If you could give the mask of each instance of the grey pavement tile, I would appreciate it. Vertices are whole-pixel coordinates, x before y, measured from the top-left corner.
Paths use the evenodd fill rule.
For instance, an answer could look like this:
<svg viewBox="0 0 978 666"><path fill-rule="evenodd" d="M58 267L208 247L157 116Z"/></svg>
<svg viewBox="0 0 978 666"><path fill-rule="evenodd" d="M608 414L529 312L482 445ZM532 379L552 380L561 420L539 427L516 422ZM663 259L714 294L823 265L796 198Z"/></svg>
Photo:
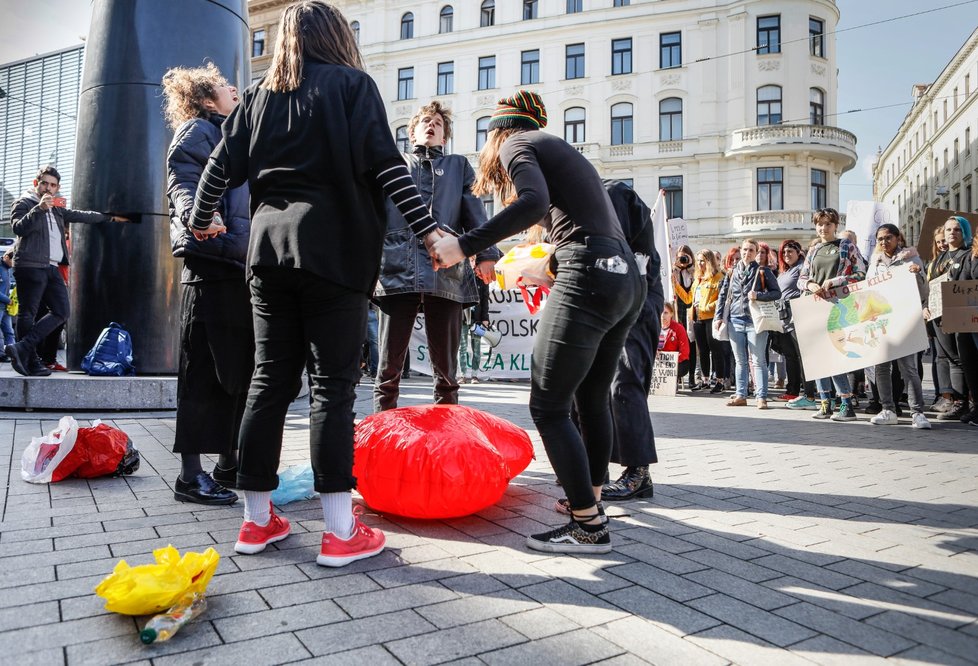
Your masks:
<svg viewBox="0 0 978 666"><path fill-rule="evenodd" d="M720 592L768 611L796 603L796 599L759 584L751 582L737 576L718 570L706 570L687 574L686 577L716 592Z"/></svg>
<svg viewBox="0 0 978 666"><path fill-rule="evenodd" d="M0 563L5 564L4 560L24 555L54 551L54 543L52 538L41 538L27 541L12 542L8 543L5 539L0 543Z"/></svg>
<svg viewBox="0 0 978 666"><path fill-rule="evenodd" d="M927 597L943 590L943 586L923 581L919 579L876 567L871 564L855 560L847 560L827 566L829 569L879 585L897 590L901 592L921 597Z"/></svg>
<svg viewBox="0 0 978 666"><path fill-rule="evenodd" d="M491 575L512 587L520 587L537 583L549 579L549 576L538 567L533 564L517 558L512 551L496 551L498 552L480 554L464 557L463 561L470 565L480 572ZM520 536L520 541L525 543L525 539Z"/></svg>
<svg viewBox="0 0 978 666"><path fill-rule="evenodd" d="M928 601L934 602L959 609L967 612L974 616L978 616L978 595L969 594L958 590L947 590L928 597Z"/></svg>
<svg viewBox="0 0 978 666"><path fill-rule="evenodd" d="M647 544L669 553L679 554L699 549L703 547L651 529L644 525L620 529L614 524L619 521L613 521L612 525L614 528L613 533L615 537L625 537L634 541Z"/></svg>
<svg viewBox="0 0 978 666"><path fill-rule="evenodd" d="M0 653L5 657L52 647L63 647L71 644L135 633L135 625L131 618L115 615L99 616L17 629L0 634Z"/></svg>
<svg viewBox="0 0 978 666"><path fill-rule="evenodd" d="M505 589L511 589L506 584L490 575L481 573L476 573L466 574L456 577L440 579L440 584L453 591L461 595L483 595Z"/></svg>
<svg viewBox="0 0 978 666"><path fill-rule="evenodd" d="M351 650L344 652L314 657L294 663L304 666L349 666L353 664L370 664L370 666L400 666L401 662L380 645L373 645L367 647Z"/></svg>
<svg viewBox="0 0 978 666"><path fill-rule="evenodd" d="M860 648L870 653L886 657L914 646L914 642L896 634L870 626L864 622L852 619L808 603L801 603L777 610L776 614L809 628Z"/></svg>
<svg viewBox="0 0 978 666"><path fill-rule="evenodd" d="M978 637L968 635L962 632L949 629L933 623L897 611L887 611L866 620L866 622L879 628L966 659L974 659L978 653Z"/></svg>
<svg viewBox="0 0 978 666"><path fill-rule="evenodd" d="M48 648L17 655L16 662L17 666L49 666L65 664L64 648Z"/></svg>
<svg viewBox="0 0 978 666"><path fill-rule="evenodd" d="M975 659L963 659L929 646L920 645L888 659L887 663L896 666L919 666L923 664L939 664L945 666L971 666L975 663Z"/></svg>
<svg viewBox="0 0 978 666"><path fill-rule="evenodd" d="M278 608L327 599L333 599L350 595L379 590L380 586L364 574L349 574L330 578L324 578L268 587L262 586L258 591L272 608Z"/></svg>
<svg viewBox="0 0 978 666"><path fill-rule="evenodd" d="M811 662L784 649L766 642L755 636L728 625L724 625L709 629L686 639L696 645L721 656L735 663L753 666L811 666Z"/></svg>
<svg viewBox="0 0 978 666"><path fill-rule="evenodd" d="M530 640L534 640L574 630L580 628L579 624L547 607L542 607L512 615L500 617L499 620L525 636Z"/></svg>
<svg viewBox="0 0 978 666"><path fill-rule="evenodd" d="M711 567L685 557L690 553L685 553L681 556L671 554L647 544L631 544L624 546L618 547L617 552L675 574L681 575L710 568ZM702 550L692 552L703 552Z"/></svg>
<svg viewBox="0 0 978 666"><path fill-rule="evenodd" d="M99 522L114 522L120 520L142 518L146 517L144 510L140 508L127 508L125 509L117 509L106 511L95 511L70 515L55 516L51 518L54 526L70 524L79 524Z"/></svg>
<svg viewBox="0 0 978 666"><path fill-rule="evenodd" d="M586 629L571 632L516 645L480 655L481 660L492 666L519 666L536 663L559 663L563 666L571 666L599 662L622 654L621 647Z"/></svg>
<svg viewBox="0 0 978 666"><path fill-rule="evenodd" d="M98 537L104 535L101 523L83 523L79 524L71 524L28 530L21 530L2 534L4 543L14 543L20 541L33 541L42 538L46 539L50 538L56 540L56 548L61 549L78 545L90 545L94 543L105 543L104 539L99 542ZM95 537L96 540L90 543L70 543L72 539L86 540L86 537Z"/></svg>
<svg viewBox="0 0 978 666"><path fill-rule="evenodd" d="M404 566L381 569L369 573L370 577L382 587L393 587L410 584L418 583L466 574L476 573L477 570L467 563L454 558L448 558L432 561L426 561L422 563L409 563Z"/></svg>
<svg viewBox="0 0 978 666"><path fill-rule="evenodd" d="M40 625L46 625L56 623L60 621L59 607L56 601L45 602L0 610L0 633Z"/></svg>
<svg viewBox="0 0 978 666"><path fill-rule="evenodd" d="M624 617L626 613L599 597L588 593L563 580L552 580L520 588L521 592L558 613L585 627L600 624Z"/></svg>
<svg viewBox="0 0 978 666"><path fill-rule="evenodd" d="M675 575L642 562L635 562L614 567L610 571L617 576L678 601L683 602L700 597L712 594L713 590L703 586L688 578Z"/></svg>
<svg viewBox="0 0 978 666"><path fill-rule="evenodd" d="M74 597L90 595L96 586L105 576L96 576L22 586L8 589L0 596L0 608L9 608L29 604Z"/></svg>
<svg viewBox="0 0 978 666"><path fill-rule="evenodd" d="M891 662L883 658L871 654L849 644L837 640L829 636L821 635L793 645L789 648L793 653L823 666L883 666Z"/></svg>
<svg viewBox="0 0 978 666"><path fill-rule="evenodd" d="M517 591L508 589L495 592L460 598L416 608L416 612L438 628L443 629L521 613L539 608L540 604Z"/></svg>
<svg viewBox="0 0 978 666"><path fill-rule="evenodd" d="M813 565L782 555L770 555L753 561L754 564L829 588L838 590L856 584L862 580Z"/></svg>
<svg viewBox="0 0 978 666"><path fill-rule="evenodd" d="M392 641L386 641L385 646L393 655L407 665L441 663L500 649L527 641L524 636L496 620L488 620L474 624L441 630Z"/></svg>
<svg viewBox="0 0 978 666"><path fill-rule="evenodd" d="M405 610L397 612L366 617L348 621L335 623L314 629L298 631L294 633L315 656L338 653L412 636L428 634L436 629L412 610Z"/></svg>
<svg viewBox="0 0 978 666"><path fill-rule="evenodd" d="M755 542L751 545L733 540L718 534L706 532L696 532L680 537L681 539L704 548L720 552L726 555L744 560L749 560L771 554L771 549L765 549L756 546L763 546L763 542Z"/></svg>
<svg viewBox="0 0 978 666"><path fill-rule="evenodd" d="M226 594L248 590L260 590L290 583L309 580L302 571L293 566L284 566L275 568L227 574L213 577L208 587L209 594Z"/></svg>
<svg viewBox="0 0 978 666"><path fill-rule="evenodd" d="M950 589L955 589L978 596L978 577L973 574L963 574L947 570L919 566L900 572L912 578L919 579L938 584Z"/></svg>
<svg viewBox="0 0 978 666"><path fill-rule="evenodd" d="M589 556L590 560L579 557L556 556L537 561L533 565L551 577L564 580L592 594L598 594L630 586L629 581L614 574L614 567L620 564L633 562L630 557L622 557L620 553L613 552L606 555Z"/></svg>
<svg viewBox="0 0 978 666"><path fill-rule="evenodd" d="M849 595L883 610L895 610L919 616L925 619L950 628L957 628L978 620L978 613L965 611L949 606L941 604L936 601L940 595L935 595L926 599L904 593L890 587L885 587L872 583L863 583L843 590Z"/></svg>
<svg viewBox="0 0 978 666"><path fill-rule="evenodd" d="M626 653L607 659L596 662L594 662L596 666L644 666L650 662L639 658L631 654Z"/></svg>
<svg viewBox="0 0 978 666"><path fill-rule="evenodd" d="M694 609L691 605L676 602L664 596L640 587L636 587L603 594L601 598L630 614L649 620L660 627L681 636L692 634L717 625L719 621ZM619 617L605 618L602 623L613 621L627 615L619 614ZM599 622L588 622L586 626L592 626ZM568 613L568 617L574 618L573 614Z"/></svg>
<svg viewBox="0 0 978 666"><path fill-rule="evenodd" d="M212 622L221 619L268 610L269 606L256 590L220 595L207 594L207 606L205 619Z"/></svg>
<svg viewBox="0 0 978 666"><path fill-rule="evenodd" d="M63 599L59 601L61 615L60 619L64 621L92 617L99 615L106 615L111 612L104 609L106 601L102 598L90 593L90 595Z"/></svg>
<svg viewBox="0 0 978 666"><path fill-rule="evenodd" d="M225 642L234 642L310 628L347 620L348 616L332 600L323 600L305 604L301 604L214 620L213 624Z"/></svg>
<svg viewBox="0 0 978 666"><path fill-rule="evenodd" d="M771 613L764 611L739 600L723 594L716 594L711 596L697 599L689 602L689 606L723 622L760 638L767 642L780 646L786 646L816 635L815 631L790 621L782 619ZM791 609L792 605L780 610Z"/></svg>
<svg viewBox="0 0 978 666"><path fill-rule="evenodd" d="M65 648L69 666L103 666L107 664L126 663L140 658L153 659L172 654L181 653L193 654L197 650L221 644L221 640L209 622L197 620L182 628L176 637L168 641L147 646L141 643L136 628L129 634L107 639L70 645Z"/></svg>
<svg viewBox="0 0 978 666"><path fill-rule="evenodd" d="M59 550L89 546L158 538L156 532L151 528L105 532L101 530L101 525L97 524L98 532L92 532L74 536L64 536L55 539L55 547ZM86 524L82 527L92 527Z"/></svg>
<svg viewBox="0 0 978 666"><path fill-rule="evenodd" d="M748 562L736 557L714 550L705 549L684 554L683 557L688 558L700 564L702 568L707 567L728 573L752 582L758 583L778 577L778 572L759 564L764 558Z"/></svg>
<svg viewBox="0 0 978 666"><path fill-rule="evenodd" d="M634 655L639 655L644 661L665 666L671 666L679 664L695 664L699 666L724 666L728 660L704 649L685 639L681 638L670 632L660 628L653 623L634 616L590 628L592 632L618 645Z"/></svg>
<svg viewBox="0 0 978 666"><path fill-rule="evenodd" d="M50 582L56 580L56 576L55 567L51 565L38 565L34 567L17 569L12 570L8 569L0 569L0 589L28 585Z"/></svg>
<svg viewBox="0 0 978 666"><path fill-rule="evenodd" d="M95 546L46 552L32 554L28 557L20 556L7 557L0 560L0 571L12 571L38 567L57 566L82 562L89 560L108 558L111 554L108 545Z"/></svg>
<svg viewBox="0 0 978 666"><path fill-rule="evenodd" d="M359 594L337 599L336 603L353 618L357 618L424 606L457 598L458 595L435 582L422 584L410 585Z"/></svg>
<svg viewBox="0 0 978 666"><path fill-rule="evenodd" d="M108 544L112 555L119 558L126 558L130 563L136 559L149 561L153 561L152 552L161 547L172 545L182 553L187 550L192 550L200 552L216 545L213 540L206 535L193 534L168 538L154 537L149 539L126 541Z"/></svg>
<svg viewBox="0 0 978 666"><path fill-rule="evenodd" d="M205 648L188 653L175 654L154 659L154 666L169 666L202 664L215 665L236 665L249 662L272 665L292 662L310 656L309 652L293 634L279 634L246 641Z"/></svg>
<svg viewBox="0 0 978 666"><path fill-rule="evenodd" d="M856 596L850 596L846 590L834 590L789 576L785 576L771 581L765 581L763 585L784 594L813 604L851 618L860 620L878 614L884 610L881 605L864 600Z"/></svg>

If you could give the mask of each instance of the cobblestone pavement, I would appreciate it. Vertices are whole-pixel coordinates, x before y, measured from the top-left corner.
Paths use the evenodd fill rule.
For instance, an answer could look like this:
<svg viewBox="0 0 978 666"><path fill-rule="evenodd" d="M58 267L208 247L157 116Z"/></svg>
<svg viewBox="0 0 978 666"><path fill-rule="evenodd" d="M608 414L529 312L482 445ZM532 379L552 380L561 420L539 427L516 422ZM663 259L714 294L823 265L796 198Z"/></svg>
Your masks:
<svg viewBox="0 0 978 666"><path fill-rule="evenodd" d="M501 382L462 387L462 402L493 412L531 430L538 458L511 486L499 505L464 519L429 522L368 514L368 522L386 530L389 548L381 555L337 570L314 565L323 522L317 500L288 504L279 510L293 522L294 535L258 556L237 556L233 551L241 508L208 508L174 502L171 489L179 464L170 450L174 426L173 413L104 416L128 432L143 455L143 466L134 477L33 486L19 479L20 454L32 437L54 427L56 415L0 414L0 471L8 481L0 505L0 661L12 664L187 664L311 662L329 664L550 664L763 664L978 663L978 429L960 424L938 424L929 432L897 427L812 421L809 412L724 407L721 397L695 394L651 399L661 463L654 467L655 498L611 506L614 552L603 556L553 556L526 550L523 536L561 522L551 505L562 495L527 415L527 385ZM167 643L145 648L137 639L137 619L106 613L91 591L121 557L133 564L148 562L153 549L171 543L182 550L215 547L222 556L205 615ZM306 461L308 418L298 402L287 421L284 466ZM402 405L431 400L427 380L409 380ZM358 414L369 413L369 392L359 389Z"/></svg>

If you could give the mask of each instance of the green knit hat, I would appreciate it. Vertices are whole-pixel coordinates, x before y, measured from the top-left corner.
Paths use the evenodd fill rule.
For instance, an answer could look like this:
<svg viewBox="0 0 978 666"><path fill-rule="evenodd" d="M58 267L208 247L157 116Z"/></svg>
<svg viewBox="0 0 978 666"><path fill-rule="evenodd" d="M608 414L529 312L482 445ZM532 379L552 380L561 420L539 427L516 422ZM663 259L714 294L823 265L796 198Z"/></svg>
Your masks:
<svg viewBox="0 0 978 666"><path fill-rule="evenodd" d="M547 114L543 101L537 93L525 90L520 90L512 97L500 99L490 121L488 128L490 130L510 128L537 130L544 128L547 124Z"/></svg>

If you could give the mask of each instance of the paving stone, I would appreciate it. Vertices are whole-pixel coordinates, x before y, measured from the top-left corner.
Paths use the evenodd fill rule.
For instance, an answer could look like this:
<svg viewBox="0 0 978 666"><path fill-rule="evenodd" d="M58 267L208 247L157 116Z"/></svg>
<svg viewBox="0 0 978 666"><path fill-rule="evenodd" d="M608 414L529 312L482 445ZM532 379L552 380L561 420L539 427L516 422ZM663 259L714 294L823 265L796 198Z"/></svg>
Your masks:
<svg viewBox="0 0 978 666"><path fill-rule="evenodd" d="M416 612L437 627L443 629L524 612L539 608L538 603L515 590L503 590L493 593L471 596L417 608Z"/></svg>
<svg viewBox="0 0 978 666"><path fill-rule="evenodd" d="M76 643L135 633L135 625L131 618L115 615L93 617L50 624L40 625L17 629L0 634L0 653L6 657L53 647L62 647Z"/></svg>
<svg viewBox="0 0 978 666"><path fill-rule="evenodd" d="M728 663L727 659L723 658L671 633L640 617L633 616L591 628L592 632L616 644L650 663L671 666L677 664L695 664L699 666L722 666Z"/></svg>
<svg viewBox="0 0 978 666"><path fill-rule="evenodd" d="M227 574L213 577L208 588L209 594L227 594L246 590L272 588L279 585L309 580L302 571L292 565L267 569Z"/></svg>
<svg viewBox="0 0 978 666"><path fill-rule="evenodd" d="M396 657L407 665L432 663L432 656L437 655L437 661L448 661L496 650L526 641L525 637L497 620L489 620L479 623L437 631L398 640L385 642L385 647Z"/></svg>
<svg viewBox="0 0 978 666"><path fill-rule="evenodd" d="M883 666L891 662L883 658L871 654L851 645L827 636L819 636L797 643L789 648L792 653L824 666Z"/></svg>
<svg viewBox="0 0 978 666"><path fill-rule="evenodd" d="M225 642L234 642L313 627L325 625L346 620L348 616L331 600L323 600L310 603L296 605L226 618L213 621L214 626Z"/></svg>
<svg viewBox="0 0 978 666"><path fill-rule="evenodd" d="M141 643L135 627L132 633L117 637L82 643L67 646L65 650L68 656L67 663L71 666L103 666L107 664L127 663L139 658L154 659L167 655L181 653L192 655L198 650L222 644L211 623L197 620L180 629L178 637L172 640L147 646Z"/></svg>
<svg viewBox="0 0 978 666"><path fill-rule="evenodd" d="M928 601L936 602L948 606L963 610L974 616L978 616L978 596L962 592L958 590L947 590L928 597Z"/></svg>
<svg viewBox="0 0 978 666"><path fill-rule="evenodd" d="M295 663L305 666L349 666L353 664L370 664L370 666L400 666L401 662L392 655L382 646L374 645L339 653L320 656L300 661Z"/></svg>
<svg viewBox="0 0 978 666"><path fill-rule="evenodd" d="M531 598L584 627L605 623L625 616L626 614L612 604L599 597L588 593L564 581L553 580L521 588L519 590Z"/></svg>
<svg viewBox="0 0 978 666"><path fill-rule="evenodd" d="M688 604L678 603L664 596L643 588L637 587L604 594L601 598L630 613L647 619L667 630L682 636L700 631L719 624L718 620L697 611ZM603 623L622 617L604 619ZM568 616L574 618L572 614Z"/></svg>
<svg viewBox="0 0 978 666"><path fill-rule="evenodd" d="M500 621L509 626L528 638L534 640L574 630L580 628L579 624L573 621L549 608L543 607L499 618Z"/></svg>
<svg viewBox="0 0 978 666"><path fill-rule="evenodd" d="M921 597L927 597L943 590L943 586L926 582L919 579L876 567L864 562L850 559L827 566L832 570L905 593Z"/></svg>
<svg viewBox="0 0 978 666"><path fill-rule="evenodd" d="M854 577L835 572L781 555L770 555L752 561L753 564L805 580L827 588L838 590L863 581Z"/></svg>
<svg viewBox="0 0 978 666"><path fill-rule="evenodd" d="M784 649L766 642L752 635L731 626L724 625L712 628L687 638L692 643L729 660L736 664L743 664L753 666L811 666L811 662Z"/></svg>
<svg viewBox="0 0 978 666"><path fill-rule="evenodd" d="M365 646L376 645L406 637L428 634L436 628L412 610L405 610L391 613L370 616L343 622L339 622L314 629L299 631L295 634L314 655L324 655L344 652Z"/></svg>
<svg viewBox="0 0 978 666"><path fill-rule="evenodd" d="M776 610L776 614L809 628L860 648L870 653L886 657L914 646L914 642L892 633L869 626L864 622L851 619L811 604L801 603Z"/></svg>
<svg viewBox="0 0 978 666"><path fill-rule="evenodd" d="M803 626L782 619L739 600L723 594L716 594L711 596L697 599L689 602L690 606L699 610L730 625L752 634L774 645L785 646L813 636L815 632ZM780 610L791 609L792 605Z"/></svg>
<svg viewBox="0 0 978 666"><path fill-rule="evenodd" d="M379 585L364 574L351 574L341 576L260 588L258 591L273 609L327 599L332 599L381 589Z"/></svg>
<svg viewBox="0 0 978 666"><path fill-rule="evenodd" d="M697 571L708 569L708 566L687 558L688 552L682 556L674 555L645 544L633 544L618 548L618 552L674 574L682 575ZM705 552L701 550L695 552Z"/></svg>
<svg viewBox="0 0 978 666"><path fill-rule="evenodd" d="M352 617L357 618L411 608L417 608L425 605L437 603L459 597L455 593L436 583L410 585L370 592L337 599L336 603Z"/></svg>
<svg viewBox="0 0 978 666"><path fill-rule="evenodd" d="M920 666L920 664L939 664L949 666L971 666L975 663L975 659L963 659L929 646L921 645L906 651L887 660L887 664L893 664L897 666Z"/></svg>
<svg viewBox="0 0 978 666"><path fill-rule="evenodd" d="M271 665L293 662L311 655L293 634L281 634L262 638L200 649L192 652L161 657L153 660L154 665L165 666L204 664L233 664L255 662Z"/></svg>
<svg viewBox="0 0 978 666"><path fill-rule="evenodd" d="M393 587L403 585L419 583L476 572L476 569L469 564L454 558L449 558L430 561L426 561L421 564L409 564L404 566L384 569L371 572L369 577L383 587ZM442 557L445 551L441 551Z"/></svg>
<svg viewBox="0 0 978 666"><path fill-rule="evenodd" d="M696 598L713 594L712 590L684 577L678 576L641 562L637 562L615 567L611 569L614 574L634 583L678 601L683 602Z"/></svg>
<svg viewBox="0 0 978 666"><path fill-rule="evenodd" d="M768 611L785 606L796 603L796 599L766 587L719 570L709 570L690 573L685 576L714 591L722 593Z"/></svg>
<svg viewBox="0 0 978 666"><path fill-rule="evenodd" d="M504 589L510 589L506 584L490 575L479 573L474 573L439 580L440 584L453 591L461 595L484 595Z"/></svg>
<svg viewBox="0 0 978 666"><path fill-rule="evenodd" d="M41 603L0 610L0 633L35 626L56 623L60 621L59 607L56 601Z"/></svg>
<svg viewBox="0 0 978 666"><path fill-rule="evenodd" d="M912 594L906 594L897 590L872 583L863 583L844 590L846 594L864 601L881 610L896 610L912 615L917 615L925 619L950 628L957 628L978 621L978 615L973 612L963 612L956 608L943 605L934 601L940 594L924 600Z"/></svg>
<svg viewBox="0 0 978 666"><path fill-rule="evenodd" d="M485 654L480 655L480 659L491 666L519 666L536 663L558 663L569 666L598 662L621 654L622 648L590 631L583 629L559 635L540 639L531 643L524 643Z"/></svg>
<svg viewBox="0 0 978 666"><path fill-rule="evenodd" d="M879 628L966 659L974 659L978 652L978 639L924 620L902 613L894 611L888 611L870 618L866 622Z"/></svg>

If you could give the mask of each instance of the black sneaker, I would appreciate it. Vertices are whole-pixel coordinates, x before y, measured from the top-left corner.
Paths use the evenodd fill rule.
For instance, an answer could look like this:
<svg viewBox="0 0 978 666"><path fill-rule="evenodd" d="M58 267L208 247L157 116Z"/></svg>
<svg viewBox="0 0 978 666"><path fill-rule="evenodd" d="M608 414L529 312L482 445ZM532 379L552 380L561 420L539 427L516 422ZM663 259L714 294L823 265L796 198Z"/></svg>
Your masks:
<svg viewBox="0 0 978 666"><path fill-rule="evenodd" d="M533 550L552 553L591 554L610 553L612 549L607 521L596 531L589 531L575 520L571 520L568 524L547 532L528 536L526 540L527 547Z"/></svg>
<svg viewBox="0 0 978 666"><path fill-rule="evenodd" d="M978 405L972 407L972 409L961 416L960 419L961 422L967 424L974 424L978 419Z"/></svg>
<svg viewBox="0 0 978 666"><path fill-rule="evenodd" d="M711 394L715 394L722 393L724 389L723 381L717 381L714 385L710 392Z"/></svg>
<svg viewBox="0 0 978 666"><path fill-rule="evenodd" d="M819 404L818 411L812 415L812 418L822 420L831 418L833 413L831 406L831 402L828 400L821 400Z"/></svg>
<svg viewBox="0 0 978 666"><path fill-rule="evenodd" d="M29 363L31 359L27 352L19 343L4 346L4 354L9 358L12 368L19 374L25 376L30 376Z"/></svg>
<svg viewBox="0 0 978 666"><path fill-rule="evenodd" d="M602 500L611 502L620 501L625 501L635 498L649 498L653 496L654 490L650 479L648 466L640 466L636 467L627 467L616 482L602 486Z"/></svg>
<svg viewBox="0 0 978 666"><path fill-rule="evenodd" d="M831 420L836 421L853 421L857 420L857 417L850 402L846 402L844 401L837 412L831 416Z"/></svg>
<svg viewBox="0 0 978 666"><path fill-rule="evenodd" d="M951 409L943 412L938 415L938 420L960 420L962 416L966 415L969 411L969 406L965 401L955 400Z"/></svg>
<svg viewBox="0 0 978 666"><path fill-rule="evenodd" d="M869 402L863 411L868 415L875 415L881 412L883 408L881 403L874 399Z"/></svg>

